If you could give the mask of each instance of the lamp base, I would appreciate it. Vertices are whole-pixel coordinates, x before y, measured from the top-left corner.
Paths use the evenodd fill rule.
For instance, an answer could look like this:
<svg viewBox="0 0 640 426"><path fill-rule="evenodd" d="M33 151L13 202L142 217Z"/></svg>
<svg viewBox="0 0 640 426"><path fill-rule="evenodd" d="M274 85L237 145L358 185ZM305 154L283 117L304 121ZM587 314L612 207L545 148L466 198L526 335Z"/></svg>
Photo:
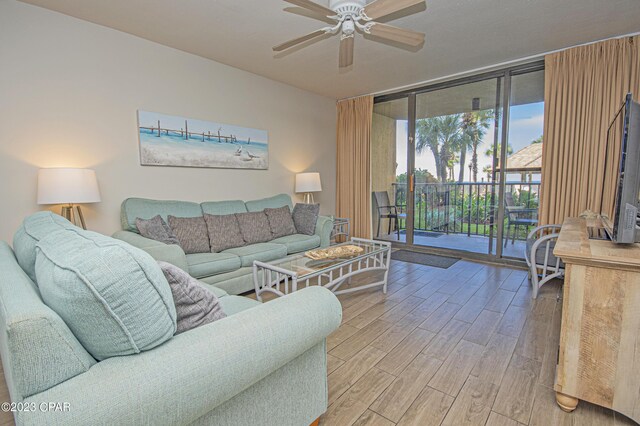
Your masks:
<svg viewBox="0 0 640 426"><path fill-rule="evenodd" d="M75 225L80 227L85 230L87 229L83 214L80 205L77 205L70 204L62 207L61 215Z"/></svg>
<svg viewBox="0 0 640 426"><path fill-rule="evenodd" d="M304 196L303 203L308 204L315 204L313 193L309 192L308 192L304 194Z"/></svg>

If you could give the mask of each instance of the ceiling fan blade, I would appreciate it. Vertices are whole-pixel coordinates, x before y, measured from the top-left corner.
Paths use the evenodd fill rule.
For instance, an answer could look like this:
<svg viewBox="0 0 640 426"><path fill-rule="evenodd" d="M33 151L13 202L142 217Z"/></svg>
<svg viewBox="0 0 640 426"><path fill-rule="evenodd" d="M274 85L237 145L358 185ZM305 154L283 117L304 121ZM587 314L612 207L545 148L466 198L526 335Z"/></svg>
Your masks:
<svg viewBox="0 0 640 426"><path fill-rule="evenodd" d="M371 20L375 20L381 18L399 11L425 2L425 0L376 0L364 7L364 12Z"/></svg>
<svg viewBox="0 0 640 426"><path fill-rule="evenodd" d="M326 7L309 0L283 0L289 3L299 6L312 11L320 13L326 16L333 16L337 14L334 11Z"/></svg>
<svg viewBox="0 0 640 426"><path fill-rule="evenodd" d="M285 13L286 12L292 13L297 15L322 21L331 24L332 26L336 25L337 18L332 17L328 17L325 15L315 12L309 10L304 8L298 7L288 7L284 8Z"/></svg>
<svg viewBox="0 0 640 426"><path fill-rule="evenodd" d="M342 68L348 67L353 64L354 54L354 43L355 37L351 36L341 40L340 44L339 63L339 67Z"/></svg>
<svg viewBox="0 0 640 426"><path fill-rule="evenodd" d="M325 30L318 30L311 33L297 38L284 43L274 47L273 48L274 51L279 52L290 48L297 45L313 39L321 36L327 33Z"/></svg>
<svg viewBox="0 0 640 426"><path fill-rule="evenodd" d="M419 46L425 41L425 34L385 24L377 23L373 23L369 31L371 35L411 46Z"/></svg>

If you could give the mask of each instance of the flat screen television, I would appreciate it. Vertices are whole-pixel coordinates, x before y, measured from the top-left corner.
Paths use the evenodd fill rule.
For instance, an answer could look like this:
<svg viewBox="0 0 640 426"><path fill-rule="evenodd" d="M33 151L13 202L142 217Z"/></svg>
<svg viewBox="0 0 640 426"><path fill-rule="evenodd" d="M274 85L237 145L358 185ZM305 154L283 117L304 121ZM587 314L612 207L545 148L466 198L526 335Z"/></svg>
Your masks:
<svg viewBox="0 0 640 426"><path fill-rule="evenodd" d="M631 92L626 97L622 106L613 119L607 133L607 141L604 179L602 223L611 241L621 244L640 242L639 212L640 202L640 104L634 102ZM613 195L614 207L612 218L605 209L610 204ZM613 193L606 188L611 188L612 180L617 182Z"/></svg>

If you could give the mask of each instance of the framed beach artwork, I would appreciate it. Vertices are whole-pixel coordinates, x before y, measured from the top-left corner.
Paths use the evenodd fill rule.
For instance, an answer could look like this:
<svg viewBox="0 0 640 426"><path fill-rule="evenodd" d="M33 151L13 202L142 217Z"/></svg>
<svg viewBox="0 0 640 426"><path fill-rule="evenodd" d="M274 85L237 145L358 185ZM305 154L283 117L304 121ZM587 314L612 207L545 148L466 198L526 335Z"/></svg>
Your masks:
<svg viewBox="0 0 640 426"><path fill-rule="evenodd" d="M268 135L267 131L161 114L138 110L138 125L141 166L161 166L246 169L268 169L269 160L268 153Z"/></svg>

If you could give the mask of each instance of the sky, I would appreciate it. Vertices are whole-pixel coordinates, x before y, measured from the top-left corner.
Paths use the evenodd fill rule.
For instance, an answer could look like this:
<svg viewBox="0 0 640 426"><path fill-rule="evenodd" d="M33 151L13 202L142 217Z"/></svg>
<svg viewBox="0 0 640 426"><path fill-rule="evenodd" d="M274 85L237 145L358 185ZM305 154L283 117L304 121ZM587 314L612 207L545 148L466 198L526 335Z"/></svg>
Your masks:
<svg viewBox="0 0 640 426"><path fill-rule="evenodd" d="M510 107L509 142L515 153L528 145L543 134L544 103L541 102ZM396 129L396 149L398 166L397 175L406 173L407 143L407 131L408 121L398 119ZM478 151L479 165L478 163L479 179L485 175L481 172L484 167L492 164L492 158L485 155L486 150L493 144L494 134L494 125L493 120ZM426 151L416 156L416 168L429 170L435 177L435 161L431 151ZM465 174L465 181L470 180L468 168L470 153L468 153ZM519 175L509 175L506 180L519 179ZM459 172L459 165L454 168L456 179Z"/></svg>

